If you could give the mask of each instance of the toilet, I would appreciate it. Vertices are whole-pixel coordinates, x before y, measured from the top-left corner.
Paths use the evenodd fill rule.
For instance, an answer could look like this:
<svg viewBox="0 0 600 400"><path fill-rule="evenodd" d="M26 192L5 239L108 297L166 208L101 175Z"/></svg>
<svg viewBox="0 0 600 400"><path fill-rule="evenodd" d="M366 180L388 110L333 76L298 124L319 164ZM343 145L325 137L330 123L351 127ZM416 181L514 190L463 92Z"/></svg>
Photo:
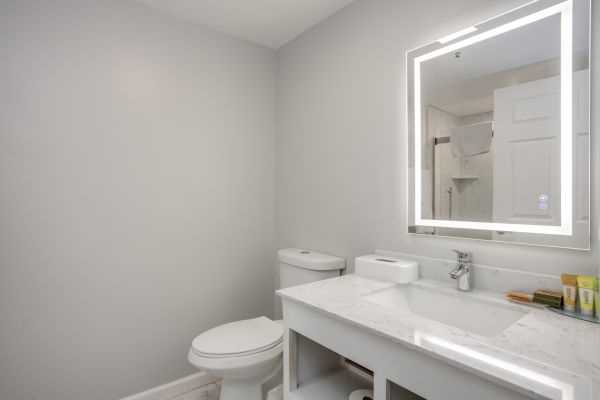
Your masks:
<svg viewBox="0 0 600 400"><path fill-rule="evenodd" d="M223 379L220 400L265 400L267 391L280 383L282 374L283 326L282 321L273 321L265 316L227 323L205 331L194 339L187 358L191 364L210 375ZM280 287L285 288L339 276L341 270L345 268L345 259L303 249L289 248L278 251Z"/></svg>

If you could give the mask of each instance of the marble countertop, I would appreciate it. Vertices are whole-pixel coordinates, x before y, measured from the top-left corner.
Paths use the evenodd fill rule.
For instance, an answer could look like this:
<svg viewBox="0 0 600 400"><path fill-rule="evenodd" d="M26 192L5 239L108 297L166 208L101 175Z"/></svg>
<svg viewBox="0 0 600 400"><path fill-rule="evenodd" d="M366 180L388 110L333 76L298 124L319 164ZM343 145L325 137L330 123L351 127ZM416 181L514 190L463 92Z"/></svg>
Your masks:
<svg viewBox="0 0 600 400"><path fill-rule="evenodd" d="M523 318L496 336L490 337L473 333L426 318L405 310L396 310L365 300L364 296L397 286L393 283L366 278L352 274L277 291L278 295L286 300L304 305L398 343L412 348L502 384L512 386L521 392L525 391L534 397L567 400L600 400L600 325L563 316L546 309L510 302L501 294L478 290L467 293L458 292L454 286L443 282L422 279L410 284L432 290L441 291L447 294L473 299L527 312Z"/></svg>

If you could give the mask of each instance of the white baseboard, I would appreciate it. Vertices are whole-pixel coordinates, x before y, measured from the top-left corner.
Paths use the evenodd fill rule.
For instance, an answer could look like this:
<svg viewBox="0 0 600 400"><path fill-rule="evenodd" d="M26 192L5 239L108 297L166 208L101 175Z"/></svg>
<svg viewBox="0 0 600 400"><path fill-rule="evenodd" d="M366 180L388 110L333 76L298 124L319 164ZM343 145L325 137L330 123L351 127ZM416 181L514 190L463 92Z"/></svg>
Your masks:
<svg viewBox="0 0 600 400"><path fill-rule="evenodd" d="M121 399L122 400L166 400L176 396L204 386L219 380L220 379L208 375L204 372L199 372L194 374L165 384Z"/></svg>

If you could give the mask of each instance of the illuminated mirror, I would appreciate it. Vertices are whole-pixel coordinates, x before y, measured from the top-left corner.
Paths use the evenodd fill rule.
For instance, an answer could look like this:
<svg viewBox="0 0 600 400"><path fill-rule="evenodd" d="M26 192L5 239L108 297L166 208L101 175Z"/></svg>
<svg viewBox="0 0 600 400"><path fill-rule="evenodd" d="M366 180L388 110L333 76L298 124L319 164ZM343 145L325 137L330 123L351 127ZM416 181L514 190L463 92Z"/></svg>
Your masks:
<svg viewBox="0 0 600 400"><path fill-rule="evenodd" d="M589 116L590 0L540 0L454 33L407 53L407 72L409 135L409 232L413 233L589 249Z"/></svg>

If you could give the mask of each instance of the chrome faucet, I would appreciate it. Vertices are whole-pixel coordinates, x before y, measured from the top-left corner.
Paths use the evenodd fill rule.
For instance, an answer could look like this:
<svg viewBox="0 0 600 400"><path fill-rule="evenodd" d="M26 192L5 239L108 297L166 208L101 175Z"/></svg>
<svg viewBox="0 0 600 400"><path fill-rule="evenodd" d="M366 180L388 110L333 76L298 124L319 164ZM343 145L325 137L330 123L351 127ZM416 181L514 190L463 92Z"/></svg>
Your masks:
<svg viewBox="0 0 600 400"><path fill-rule="evenodd" d="M457 262L456 269L450 272L450 278L457 280L457 290L467 292L472 290L471 266L472 258L472 253L464 251L458 250L451 250L457 253Z"/></svg>

